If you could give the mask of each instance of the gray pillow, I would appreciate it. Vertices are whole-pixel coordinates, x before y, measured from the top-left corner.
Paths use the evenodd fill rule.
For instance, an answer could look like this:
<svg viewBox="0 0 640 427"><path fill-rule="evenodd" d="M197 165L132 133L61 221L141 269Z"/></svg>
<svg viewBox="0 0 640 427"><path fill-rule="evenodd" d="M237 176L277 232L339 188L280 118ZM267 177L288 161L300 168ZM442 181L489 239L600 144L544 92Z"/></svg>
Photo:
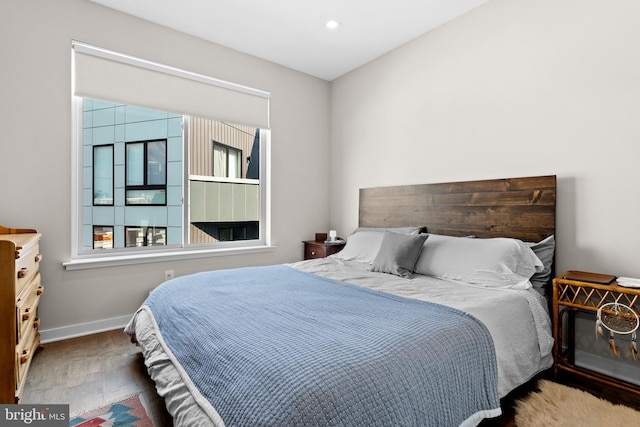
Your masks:
<svg viewBox="0 0 640 427"><path fill-rule="evenodd" d="M547 297L545 290L551 278L555 249L555 238L553 234L539 242L527 242L527 244L534 252L542 262L544 267L543 271L534 273L530 280L534 289L535 289L544 296Z"/></svg>
<svg viewBox="0 0 640 427"><path fill-rule="evenodd" d="M392 274L406 278L411 278L413 275L413 269L423 247L423 245L428 236L427 234L401 234L388 231L384 233L380 249L377 254L373 262L372 271Z"/></svg>

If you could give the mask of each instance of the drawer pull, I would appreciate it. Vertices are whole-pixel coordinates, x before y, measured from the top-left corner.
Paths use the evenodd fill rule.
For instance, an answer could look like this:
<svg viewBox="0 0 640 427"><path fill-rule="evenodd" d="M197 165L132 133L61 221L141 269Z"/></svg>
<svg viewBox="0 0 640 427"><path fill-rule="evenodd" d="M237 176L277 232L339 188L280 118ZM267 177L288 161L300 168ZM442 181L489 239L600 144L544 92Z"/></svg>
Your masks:
<svg viewBox="0 0 640 427"><path fill-rule="evenodd" d="M42 285L40 285L36 290L36 295L38 295L38 296L42 294L44 289Z"/></svg>
<svg viewBox="0 0 640 427"><path fill-rule="evenodd" d="M33 327L35 328L33 329L37 329L39 327L40 323L40 318L36 317L34 321Z"/></svg>
<svg viewBox="0 0 640 427"><path fill-rule="evenodd" d="M17 272L17 276L19 279L22 278L26 277L28 273L28 268L24 267Z"/></svg>
<svg viewBox="0 0 640 427"><path fill-rule="evenodd" d="M27 363L28 359L29 361L29 357L31 350L32 349L24 349L20 357L20 363L23 364Z"/></svg>
<svg viewBox="0 0 640 427"><path fill-rule="evenodd" d="M25 321L29 319L31 315L32 309L30 308L26 308L23 313L22 316L22 320Z"/></svg>
<svg viewBox="0 0 640 427"><path fill-rule="evenodd" d="M43 257L42 254L38 253L35 257L35 261L36 263L41 261Z"/></svg>
<svg viewBox="0 0 640 427"><path fill-rule="evenodd" d="M315 250L314 252L313 250L311 253L311 256L315 256L316 254Z"/></svg>

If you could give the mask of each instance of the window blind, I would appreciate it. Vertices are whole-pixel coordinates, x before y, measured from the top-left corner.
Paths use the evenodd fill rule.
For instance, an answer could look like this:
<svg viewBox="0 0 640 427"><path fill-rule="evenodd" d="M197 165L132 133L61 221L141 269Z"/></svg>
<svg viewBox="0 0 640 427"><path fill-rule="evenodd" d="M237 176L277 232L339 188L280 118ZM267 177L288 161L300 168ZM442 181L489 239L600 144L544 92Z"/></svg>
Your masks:
<svg viewBox="0 0 640 427"><path fill-rule="evenodd" d="M73 75L73 95L87 97L199 117L208 118L265 128L269 128L269 113L270 93L207 76L74 41L72 45Z"/></svg>

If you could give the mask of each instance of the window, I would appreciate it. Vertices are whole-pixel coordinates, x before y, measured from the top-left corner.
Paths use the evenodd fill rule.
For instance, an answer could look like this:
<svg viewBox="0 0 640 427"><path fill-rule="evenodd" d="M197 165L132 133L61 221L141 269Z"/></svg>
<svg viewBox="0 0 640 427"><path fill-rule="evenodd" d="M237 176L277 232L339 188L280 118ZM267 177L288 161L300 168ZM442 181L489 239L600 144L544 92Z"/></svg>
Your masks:
<svg viewBox="0 0 640 427"><path fill-rule="evenodd" d="M93 205L113 205L114 176L113 167L114 169L113 158L113 144L108 145L98 145L93 147Z"/></svg>
<svg viewBox="0 0 640 427"><path fill-rule="evenodd" d="M113 249L113 226L93 226L93 249Z"/></svg>
<svg viewBox="0 0 640 427"><path fill-rule="evenodd" d="M93 150L93 164L86 162L82 169L92 172L93 181L84 183L84 194L92 194L93 198L84 200L83 221L93 237L83 246L84 253L108 249L116 251L128 248L159 246L171 246L176 247L238 241L256 240L260 239L260 179L242 179L238 177L251 166L251 158L243 159L241 153L245 151L255 152L255 158L260 158L260 129L251 126L231 124L214 120L190 117L83 97L83 145ZM104 240L95 237L108 228L109 244L97 243ZM232 171L234 175L215 175L222 158L225 172ZM185 162L183 156L185 146L193 161ZM102 144L107 137L117 140L111 144ZM183 210L185 196L189 202L187 211ZM183 167L189 172L185 183L183 176ZM226 143L211 144L211 140L220 140ZM215 153L224 151L224 156Z"/></svg>
<svg viewBox="0 0 640 427"><path fill-rule="evenodd" d="M75 147L73 180L77 188L74 199L77 209L73 214L73 238L72 259L64 264L67 269L86 268L99 265L114 265L149 261L151 256L169 259L190 257L228 251L261 250L269 245L267 162L270 132L259 124L268 124L268 93L79 43L73 42L73 111Z"/></svg>
<svg viewBox="0 0 640 427"><path fill-rule="evenodd" d="M125 227L125 247L158 246L166 245L166 237L167 227L147 227L145 226L141 227L137 226L135 227Z"/></svg>
<svg viewBox="0 0 640 427"><path fill-rule="evenodd" d="M221 225L218 229L218 240L223 241L242 240L252 238L250 237L256 233L258 224L254 222L254 223L237 224L233 224Z"/></svg>
<svg viewBox="0 0 640 427"><path fill-rule="evenodd" d="M242 168L241 170L242 151L236 148L230 147L214 141L213 146L213 176L219 177L236 178L241 178Z"/></svg>
<svg viewBox="0 0 640 427"><path fill-rule="evenodd" d="M126 143L126 155L125 159L126 181L125 193L126 205L166 205L167 161L166 152L168 140L164 140Z"/></svg>

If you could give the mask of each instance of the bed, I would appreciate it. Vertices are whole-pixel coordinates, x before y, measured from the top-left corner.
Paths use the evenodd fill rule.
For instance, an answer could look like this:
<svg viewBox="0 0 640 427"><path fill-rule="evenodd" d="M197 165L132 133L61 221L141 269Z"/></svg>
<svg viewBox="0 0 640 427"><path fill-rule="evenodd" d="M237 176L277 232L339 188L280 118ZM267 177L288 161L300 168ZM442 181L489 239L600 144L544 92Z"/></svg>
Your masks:
<svg viewBox="0 0 640 427"><path fill-rule="evenodd" d="M360 189L359 226L348 238L344 250L329 257L280 265L204 272L167 281L152 292L124 329L141 348L147 369L177 426L372 426L405 425L470 426L501 414L500 399L552 365L552 340L547 301L554 265L556 176L532 177Z"/></svg>

